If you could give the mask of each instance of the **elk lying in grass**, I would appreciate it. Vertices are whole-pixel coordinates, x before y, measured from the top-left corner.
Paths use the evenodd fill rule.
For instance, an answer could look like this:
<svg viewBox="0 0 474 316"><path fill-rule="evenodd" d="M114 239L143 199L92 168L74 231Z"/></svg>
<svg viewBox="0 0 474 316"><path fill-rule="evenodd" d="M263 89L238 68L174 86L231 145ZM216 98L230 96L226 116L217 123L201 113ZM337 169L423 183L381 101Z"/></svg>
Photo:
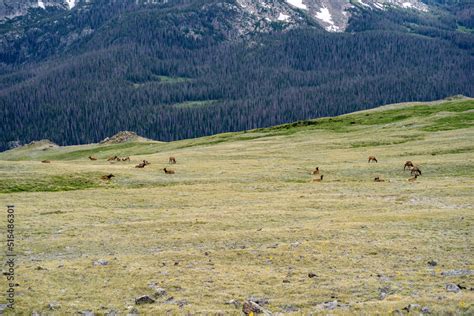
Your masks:
<svg viewBox="0 0 474 316"><path fill-rule="evenodd" d="M166 173L164 174L175 174L175 171L170 169L165 168L162 170Z"/></svg>
<svg viewBox="0 0 474 316"><path fill-rule="evenodd" d="M313 177L312 182L322 182L324 175L320 175L320 178L314 178Z"/></svg>
<svg viewBox="0 0 474 316"><path fill-rule="evenodd" d="M169 157L169 164L176 164L176 158L174 157Z"/></svg>
<svg viewBox="0 0 474 316"><path fill-rule="evenodd" d="M369 163L373 161L376 163L378 162L375 156L370 156L369 155L368 160Z"/></svg>
<svg viewBox="0 0 474 316"><path fill-rule="evenodd" d="M108 174L110 175L105 175L101 176L102 181L103 180L107 180L107 181L111 180L112 177L116 177L112 174Z"/></svg>
<svg viewBox="0 0 474 316"><path fill-rule="evenodd" d="M374 180L374 182L385 182L385 180L384 180L379 177L375 177Z"/></svg>
<svg viewBox="0 0 474 316"><path fill-rule="evenodd" d="M114 157L110 157L106 160L109 161L119 161L117 162L126 161L130 161L130 158L128 157L121 158L117 156L112 156Z"/></svg>
<svg viewBox="0 0 474 316"><path fill-rule="evenodd" d="M320 174L319 166L318 168L317 166L313 172L312 170L312 175L315 175Z"/></svg>
<svg viewBox="0 0 474 316"><path fill-rule="evenodd" d="M412 162L413 161L406 161L404 165L404 170L405 172L406 168L410 168L409 169L415 166L414 165Z"/></svg>
<svg viewBox="0 0 474 316"><path fill-rule="evenodd" d="M409 182L413 182L416 181L416 180L418 176L419 175L414 175L414 177L408 179Z"/></svg>
<svg viewBox="0 0 474 316"><path fill-rule="evenodd" d="M421 170L416 166L414 166L410 168L410 171L411 175L421 176L422 175Z"/></svg>
<svg viewBox="0 0 474 316"><path fill-rule="evenodd" d="M143 160L142 162L135 166L135 168L143 168L148 165L150 164L147 160Z"/></svg>
<svg viewBox="0 0 474 316"><path fill-rule="evenodd" d="M42 160L41 163L51 163L51 161L49 160Z"/></svg>
<svg viewBox="0 0 474 316"><path fill-rule="evenodd" d="M98 160L97 159L97 158L92 156L87 157L92 161Z"/></svg>

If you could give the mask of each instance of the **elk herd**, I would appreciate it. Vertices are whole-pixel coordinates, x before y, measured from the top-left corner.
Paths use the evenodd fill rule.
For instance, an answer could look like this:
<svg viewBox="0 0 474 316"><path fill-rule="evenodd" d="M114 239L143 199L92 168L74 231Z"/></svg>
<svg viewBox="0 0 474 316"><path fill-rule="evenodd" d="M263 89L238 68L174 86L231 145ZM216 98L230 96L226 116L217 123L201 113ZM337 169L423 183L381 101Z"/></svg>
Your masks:
<svg viewBox="0 0 474 316"><path fill-rule="evenodd" d="M418 177L422 175L421 169L411 161L406 161L403 169L404 171L408 170L412 176L411 178L407 179L409 182L413 182L417 180ZM320 174L320 169L321 168L317 167L310 173L314 176L311 182L322 182L323 180L324 175ZM376 157L374 156L369 156L368 159L368 163L374 162L377 163L378 161ZM387 181L383 179L379 176L378 176L374 178L374 182L385 182Z"/></svg>
<svg viewBox="0 0 474 316"><path fill-rule="evenodd" d="M418 177L422 175L421 169L411 161L406 161L403 168L404 172L405 171L409 170L412 177L406 180L410 182L416 181ZM311 182L323 182L324 175L320 173L320 169L321 168L317 167L310 173L314 176ZM130 157L120 157L115 155L110 157L105 160L112 163L117 162L131 162ZM142 169L151 164L151 163L146 160L143 160L139 163L134 167ZM170 169L166 167L162 169L164 173L170 175L175 174L175 170ZM111 180L112 177L116 177L112 174L100 176L102 180ZM375 156L368 156L368 163L374 162L377 163L379 162ZM169 165L178 163L175 157L171 156L168 160ZM385 182L387 181L381 178L382 177L376 176L373 181L376 182ZM88 159L92 161L97 161L98 159L92 156L88 156ZM51 160L42 160L41 163L51 163Z"/></svg>
<svg viewBox="0 0 474 316"><path fill-rule="evenodd" d="M115 162L129 162L131 161L130 157L120 157L115 155L110 157L106 159L107 161L112 163ZM151 164L150 162L146 160L143 160L134 167L137 168L141 169ZM111 174L101 176L102 181L103 180L109 181L116 175ZM175 171L167 168L164 168L163 170L165 174L175 174ZM168 159L169 164L176 164L177 162L175 157L169 157L169 161ZM88 156L88 160L95 161L99 160L97 158L92 156ZM48 162L48 163L51 161L41 161L45 163Z"/></svg>

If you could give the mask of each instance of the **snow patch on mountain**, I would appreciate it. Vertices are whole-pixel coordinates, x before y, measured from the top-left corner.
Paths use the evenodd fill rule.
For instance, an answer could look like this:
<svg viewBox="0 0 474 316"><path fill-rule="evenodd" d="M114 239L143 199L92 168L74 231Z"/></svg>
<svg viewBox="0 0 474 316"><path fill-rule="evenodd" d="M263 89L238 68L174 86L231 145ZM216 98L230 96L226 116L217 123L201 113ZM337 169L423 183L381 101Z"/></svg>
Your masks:
<svg viewBox="0 0 474 316"><path fill-rule="evenodd" d="M307 6L304 4L302 0L286 0L286 2L295 7L301 9L307 10Z"/></svg>
<svg viewBox="0 0 474 316"><path fill-rule="evenodd" d="M288 22L290 17L290 16L280 12L278 17L277 20L279 21Z"/></svg>
<svg viewBox="0 0 474 316"><path fill-rule="evenodd" d="M72 9L76 4L76 0L66 0L66 3L69 9Z"/></svg>
<svg viewBox="0 0 474 316"><path fill-rule="evenodd" d="M336 26L332 18L332 16L328 9L329 8L323 7L315 14L316 18L320 20L323 24L324 28L328 31L335 32L340 31L340 27Z"/></svg>

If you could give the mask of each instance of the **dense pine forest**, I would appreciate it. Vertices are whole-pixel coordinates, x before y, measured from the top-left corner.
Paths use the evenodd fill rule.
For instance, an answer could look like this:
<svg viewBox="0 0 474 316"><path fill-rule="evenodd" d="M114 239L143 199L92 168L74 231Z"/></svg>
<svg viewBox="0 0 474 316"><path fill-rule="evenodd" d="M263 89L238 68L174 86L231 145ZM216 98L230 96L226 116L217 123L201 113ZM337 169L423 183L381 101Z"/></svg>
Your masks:
<svg viewBox="0 0 474 316"><path fill-rule="evenodd" d="M393 10L385 12L360 12L354 15L347 31L343 33L329 33L314 25L282 31L276 22L273 32L252 34L243 38L234 37L233 15L214 0L203 10L199 9L205 1L181 1L153 8L133 6L132 1L100 6L96 9L67 13L53 9L0 24L0 149L7 149L11 141L28 142L37 139L48 138L61 145L96 142L121 130L132 130L145 137L166 141L232 131L262 127L303 119L340 114L394 102L438 99L457 94L474 96L474 36L471 16L443 13L432 17ZM15 38L12 29L21 29L18 34Z"/></svg>

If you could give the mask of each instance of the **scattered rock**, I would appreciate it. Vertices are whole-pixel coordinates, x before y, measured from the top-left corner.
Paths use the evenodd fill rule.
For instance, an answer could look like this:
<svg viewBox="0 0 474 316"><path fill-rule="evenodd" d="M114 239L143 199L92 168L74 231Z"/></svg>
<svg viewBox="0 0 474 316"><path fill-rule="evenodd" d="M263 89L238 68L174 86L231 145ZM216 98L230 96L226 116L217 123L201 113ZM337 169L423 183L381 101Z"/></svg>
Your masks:
<svg viewBox="0 0 474 316"><path fill-rule="evenodd" d="M271 312L270 312L255 302L251 301L245 301L243 305L242 310L245 315L258 314L262 314L270 316L271 314Z"/></svg>
<svg viewBox="0 0 474 316"><path fill-rule="evenodd" d="M186 305L189 304L187 300L183 299L184 300L180 300L176 301L176 303L178 306L178 307L182 308Z"/></svg>
<svg viewBox="0 0 474 316"><path fill-rule="evenodd" d="M155 303L155 300L149 296L148 295L144 295L135 299L135 303L136 305L149 304Z"/></svg>
<svg viewBox="0 0 474 316"><path fill-rule="evenodd" d="M252 296L247 299L247 300L255 303L261 306L265 306L265 305L269 304L269 300L266 298L261 298L253 296Z"/></svg>
<svg viewBox="0 0 474 316"><path fill-rule="evenodd" d="M128 313L127 316L134 316L139 315L139 313L138 309L135 308L135 307L131 307L133 308L130 308Z"/></svg>
<svg viewBox="0 0 474 316"><path fill-rule="evenodd" d="M112 310L108 311L106 314L105 312L105 316L117 316L118 314L119 313L115 310Z"/></svg>
<svg viewBox="0 0 474 316"><path fill-rule="evenodd" d="M107 260L103 259L100 259L96 261L92 264L95 266L104 266L108 265L109 262Z"/></svg>
<svg viewBox="0 0 474 316"><path fill-rule="evenodd" d="M155 293L152 295L156 298L162 297L166 295L167 293L168 292L164 289L159 287L157 288L155 288Z"/></svg>
<svg viewBox="0 0 474 316"><path fill-rule="evenodd" d="M337 300L333 300L335 301L326 302L316 305L317 308L327 310L333 310L337 308L338 306L338 302Z"/></svg>
<svg viewBox="0 0 474 316"><path fill-rule="evenodd" d="M56 302L50 302L47 306L49 310L56 310L60 309L60 304Z"/></svg>
<svg viewBox="0 0 474 316"><path fill-rule="evenodd" d="M285 279L281 282L286 283L290 283L290 281L291 280Z"/></svg>
<svg viewBox="0 0 474 316"><path fill-rule="evenodd" d="M298 242L291 243L291 247L294 248L298 247L301 243L297 241Z"/></svg>
<svg viewBox="0 0 474 316"><path fill-rule="evenodd" d="M47 270L47 269L40 266L38 266L34 269L38 271Z"/></svg>
<svg viewBox="0 0 474 316"><path fill-rule="evenodd" d="M310 272L309 274L308 272L308 277L311 278L317 277L317 274L316 274L312 272Z"/></svg>
<svg viewBox="0 0 474 316"><path fill-rule="evenodd" d="M0 304L0 314L4 314L3 313L8 307L8 305L6 304Z"/></svg>
<svg viewBox="0 0 474 316"><path fill-rule="evenodd" d="M422 313L425 314L430 314L431 312L432 311L428 308L430 307L424 306L421 310Z"/></svg>
<svg viewBox="0 0 474 316"><path fill-rule="evenodd" d="M447 270L449 271L445 271L441 272L441 275L444 276L465 276L474 274L474 270Z"/></svg>
<svg viewBox="0 0 474 316"><path fill-rule="evenodd" d="M435 267L436 266L437 266L438 263L434 260L431 260L427 262L429 266Z"/></svg>
<svg viewBox="0 0 474 316"><path fill-rule="evenodd" d="M83 311L79 312L80 315L87 316L95 316L95 315L92 311L88 310Z"/></svg>
<svg viewBox="0 0 474 316"><path fill-rule="evenodd" d="M401 310L403 310L407 312L411 312L414 311L422 309L420 308L422 307L418 304L410 304L408 305Z"/></svg>
<svg viewBox="0 0 474 316"><path fill-rule="evenodd" d="M451 283L450 283L446 285L446 291L448 292L452 292L457 293L461 291L461 290L458 285Z"/></svg>
<svg viewBox="0 0 474 316"><path fill-rule="evenodd" d="M274 249L278 247L278 243L276 243L271 245L270 245L266 248L273 249Z"/></svg>
<svg viewBox="0 0 474 316"><path fill-rule="evenodd" d="M110 137L108 137L101 141L100 144L115 144L124 143L130 141L137 141L135 140L144 141L149 141L149 139L144 138L137 135L136 133L128 131L122 131Z"/></svg>
<svg viewBox="0 0 474 316"><path fill-rule="evenodd" d="M292 305L285 305L281 307L282 312L287 313L295 312L299 311L299 310L296 306Z"/></svg>
<svg viewBox="0 0 474 316"><path fill-rule="evenodd" d="M241 305L241 303L237 300L232 299L232 300L226 302L225 304L228 305L234 305L235 308L239 308Z"/></svg>
<svg viewBox="0 0 474 316"><path fill-rule="evenodd" d="M379 289L379 298L380 300L384 300L390 293L390 288L388 287L384 287Z"/></svg>

